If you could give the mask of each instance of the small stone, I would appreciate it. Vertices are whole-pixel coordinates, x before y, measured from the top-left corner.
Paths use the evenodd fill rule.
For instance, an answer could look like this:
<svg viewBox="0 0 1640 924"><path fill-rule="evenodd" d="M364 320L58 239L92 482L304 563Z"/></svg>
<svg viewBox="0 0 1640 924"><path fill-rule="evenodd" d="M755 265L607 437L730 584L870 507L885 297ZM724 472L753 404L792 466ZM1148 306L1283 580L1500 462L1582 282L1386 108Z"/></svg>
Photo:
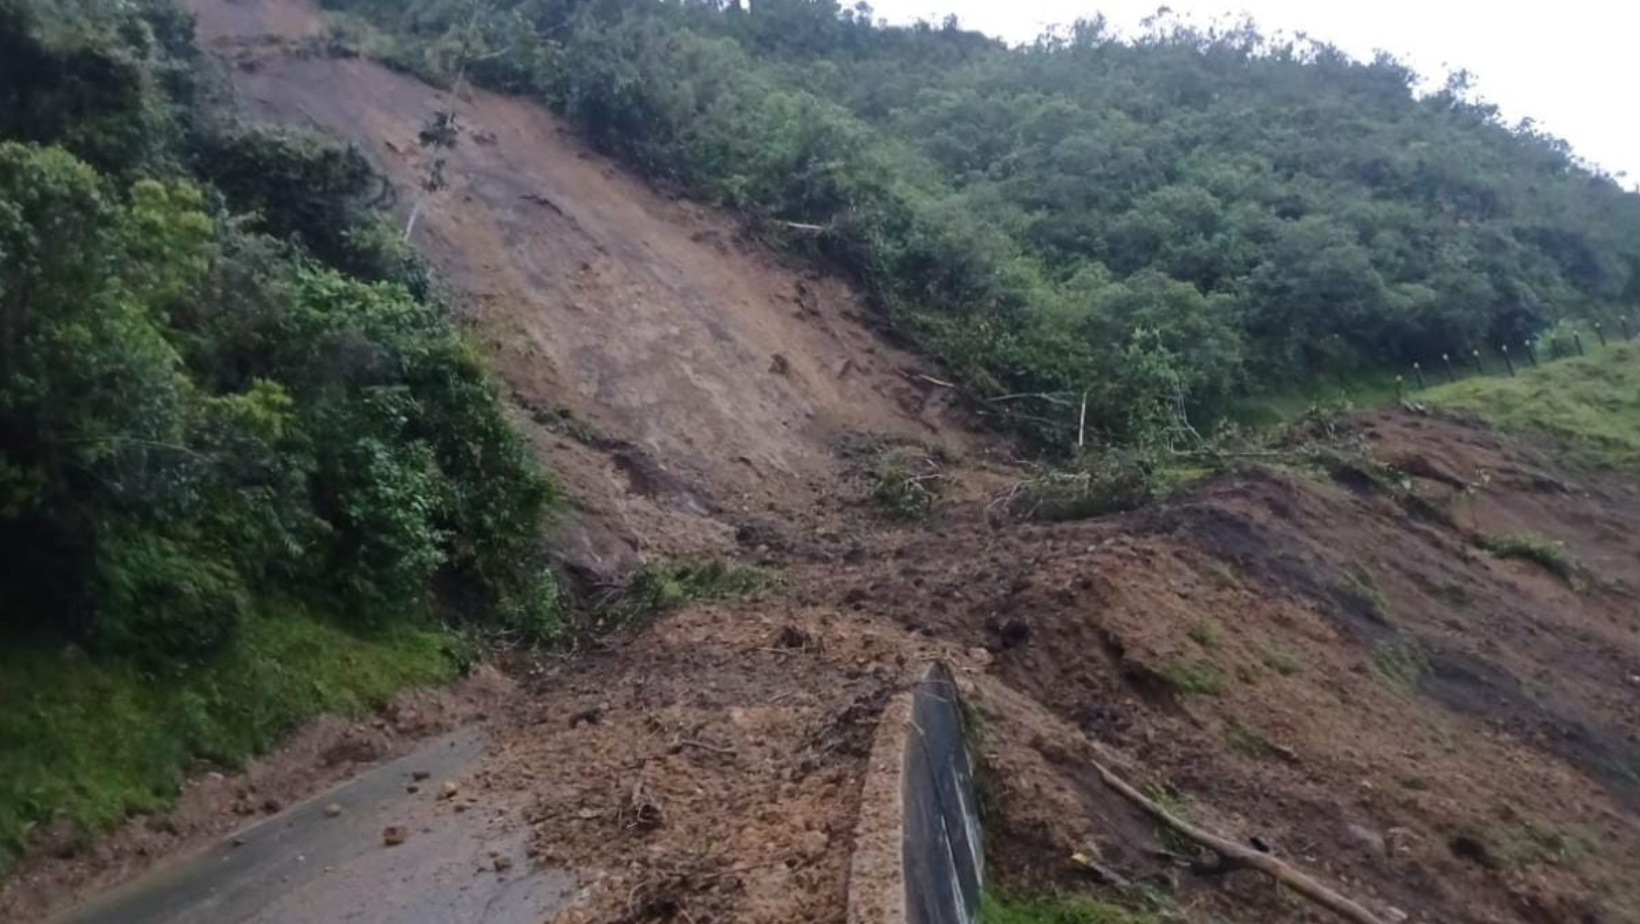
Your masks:
<svg viewBox="0 0 1640 924"><path fill-rule="evenodd" d="M282 810L283 806L279 800L270 797L264 800L261 807L264 812L268 814L275 814Z"/></svg>
<svg viewBox="0 0 1640 924"><path fill-rule="evenodd" d="M457 813L463 813L467 811L469 807L466 803L459 803L454 806L454 811Z"/></svg>
<svg viewBox="0 0 1640 924"><path fill-rule="evenodd" d="M342 806L333 803L326 806L325 811L326 816L332 818L340 816L343 812Z"/></svg>
<svg viewBox="0 0 1640 924"><path fill-rule="evenodd" d="M382 837L384 846L389 847L394 847L404 844L408 837L408 830L401 826L390 826L383 829Z"/></svg>
<svg viewBox="0 0 1640 924"><path fill-rule="evenodd" d="M412 778L417 781L424 781L430 778L431 774L429 771L423 770L416 770L412 772Z"/></svg>
<svg viewBox="0 0 1640 924"><path fill-rule="evenodd" d="M420 792L420 786L414 783L405 785L407 793L414 794Z"/></svg>
<svg viewBox="0 0 1640 924"><path fill-rule="evenodd" d="M1365 848L1371 853L1378 856L1388 856L1388 851L1385 836L1374 830L1358 824L1348 824L1345 829L1350 838Z"/></svg>
<svg viewBox="0 0 1640 924"><path fill-rule="evenodd" d="M447 781L440 785L438 796L439 800L447 800L452 798L458 793L459 789L458 785L452 781Z"/></svg>
<svg viewBox="0 0 1640 924"><path fill-rule="evenodd" d="M501 873L505 872L511 869L513 865L513 860L506 856L498 856L493 859L493 866L496 872Z"/></svg>

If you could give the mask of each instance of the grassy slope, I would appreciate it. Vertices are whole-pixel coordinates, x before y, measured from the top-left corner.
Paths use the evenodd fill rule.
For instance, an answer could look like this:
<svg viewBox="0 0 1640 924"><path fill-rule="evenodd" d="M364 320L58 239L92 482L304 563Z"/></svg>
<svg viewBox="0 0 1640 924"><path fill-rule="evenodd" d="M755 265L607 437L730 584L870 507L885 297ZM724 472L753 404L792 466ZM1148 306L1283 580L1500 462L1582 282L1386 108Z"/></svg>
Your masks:
<svg viewBox="0 0 1640 924"><path fill-rule="evenodd" d="M199 759L233 767L275 745L297 723L321 713L356 713L381 703L402 687L448 680L457 672L455 638L439 630L399 628L378 636L359 637L300 613L265 613L249 621L233 645L203 664L153 675L128 662L93 660L71 648L12 645L0 652L0 873L14 860L29 829L61 813L87 831L108 829L131 814L158 810L172 802L189 767Z"/></svg>
<svg viewBox="0 0 1640 924"><path fill-rule="evenodd" d="M1585 357L1565 359L1523 371L1515 378L1492 376L1465 380L1421 393L1418 398L1430 405L1477 414L1502 431L1523 435L1548 437L1585 461L1608 467L1640 467L1640 346L1632 342L1592 348Z"/></svg>

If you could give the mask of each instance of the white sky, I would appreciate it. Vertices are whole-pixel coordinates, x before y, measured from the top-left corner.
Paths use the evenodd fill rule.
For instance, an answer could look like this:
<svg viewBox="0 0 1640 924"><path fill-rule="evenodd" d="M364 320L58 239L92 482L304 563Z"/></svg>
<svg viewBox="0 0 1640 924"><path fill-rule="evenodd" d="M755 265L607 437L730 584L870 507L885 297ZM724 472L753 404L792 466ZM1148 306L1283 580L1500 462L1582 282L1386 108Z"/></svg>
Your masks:
<svg viewBox="0 0 1640 924"><path fill-rule="evenodd" d="M1569 141L1578 155L1613 173L1626 173L1625 187L1640 183L1640 2L1621 0L1377 0L1169 0L1167 7L1201 25L1225 14L1250 13L1264 33L1305 33L1364 58L1385 49L1437 84L1453 69L1467 69L1475 75L1475 92L1500 108L1510 122L1530 116L1542 129ZM1129 32L1163 3L1157 0L873 0L874 15L894 22L941 21L947 13L956 13L964 26L1015 41L1029 41L1047 26L1101 13L1120 31Z"/></svg>

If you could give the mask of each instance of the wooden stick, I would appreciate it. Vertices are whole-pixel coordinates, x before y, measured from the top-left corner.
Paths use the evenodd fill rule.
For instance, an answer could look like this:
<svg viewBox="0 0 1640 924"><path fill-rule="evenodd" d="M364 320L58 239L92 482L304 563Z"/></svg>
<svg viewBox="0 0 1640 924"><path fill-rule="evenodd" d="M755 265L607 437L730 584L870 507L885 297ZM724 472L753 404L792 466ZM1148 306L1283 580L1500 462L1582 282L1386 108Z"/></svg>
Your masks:
<svg viewBox="0 0 1640 924"><path fill-rule="evenodd" d="M1343 896L1281 860L1196 827L1170 813L1135 789L1097 761L1090 761L1106 786L1142 809L1153 818L1187 838L1214 851L1230 862L1259 870L1313 902L1356 924L1386 924L1362 905Z"/></svg>
<svg viewBox="0 0 1640 924"><path fill-rule="evenodd" d="M1077 448L1080 449L1085 446L1085 437L1087 406L1089 393L1086 389L1082 396L1079 424Z"/></svg>

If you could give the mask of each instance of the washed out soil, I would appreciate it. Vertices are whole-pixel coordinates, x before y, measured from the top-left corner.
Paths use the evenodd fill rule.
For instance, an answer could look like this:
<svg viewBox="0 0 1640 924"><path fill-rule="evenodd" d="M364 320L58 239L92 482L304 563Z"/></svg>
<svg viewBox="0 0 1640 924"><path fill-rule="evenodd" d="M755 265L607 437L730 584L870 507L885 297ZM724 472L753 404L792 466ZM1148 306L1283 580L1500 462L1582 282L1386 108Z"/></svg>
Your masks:
<svg viewBox="0 0 1640 924"><path fill-rule="evenodd" d="M1068 859L1082 851L1125 880L1156 886L1194 920L1311 921L1321 914L1247 871L1211 876L1187 869L1187 849L1102 786L1091 762L1103 761L1186 818L1282 856L1393 920L1631 924L1640 918L1640 530L1640 499L1633 476L1580 468L1467 420L1399 412L1350 417L1314 438L1360 444L1328 466L1245 465L1135 512L1061 524L1020 520L1003 501L1022 474L1006 443L977 429L943 375L884 336L861 296L772 252L726 215L659 194L592 151L541 108L473 90L457 97L325 45L301 0L194 0L205 39L226 61L245 115L356 142L400 186L414 188L416 128L434 108L453 107L470 134L448 166L453 189L428 204L416 237L492 356L542 454L579 505L557 528L564 568L592 585L618 583L643 556L709 554L769 565L780 580L747 599L683 606L571 655L535 658L496 717L496 747L477 772L487 790L514 793L538 863L574 871L585 888L561 920L575 922L843 922L861 781L879 713L929 659L951 663L974 709L992 881L1131 898ZM922 522L893 522L871 501L870 462L883 446L921 447L941 497ZM1567 576L1486 550L1492 539L1518 533L1561 542L1578 567ZM109 880L135 849L110 841Z"/></svg>

